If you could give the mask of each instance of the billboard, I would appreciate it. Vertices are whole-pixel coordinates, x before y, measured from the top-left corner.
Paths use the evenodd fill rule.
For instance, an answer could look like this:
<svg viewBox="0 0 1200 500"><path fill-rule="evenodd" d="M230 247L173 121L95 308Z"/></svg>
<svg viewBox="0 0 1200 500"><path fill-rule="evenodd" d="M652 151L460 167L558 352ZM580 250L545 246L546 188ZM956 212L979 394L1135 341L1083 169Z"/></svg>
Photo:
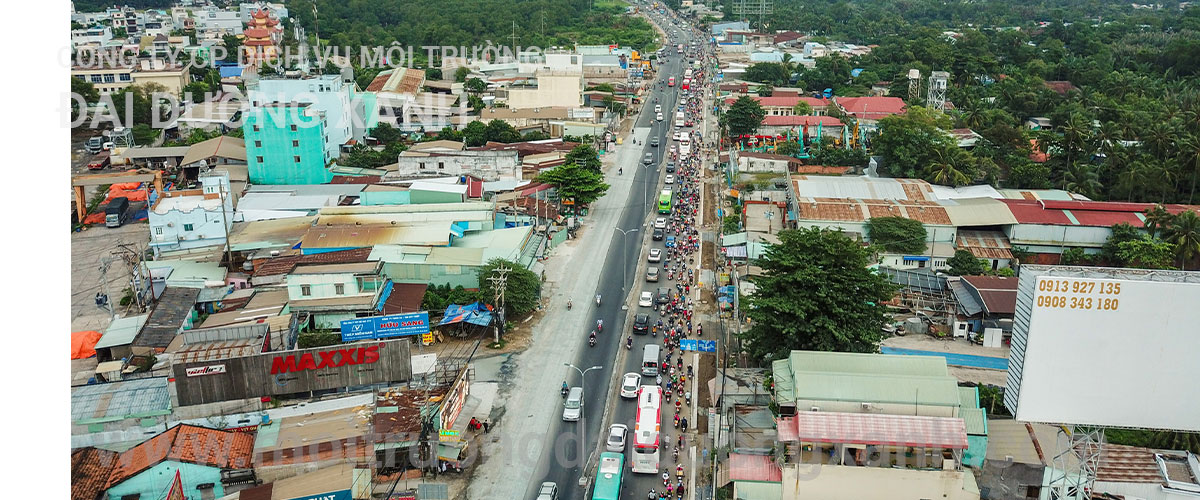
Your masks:
<svg viewBox="0 0 1200 500"><path fill-rule="evenodd" d="M337 345L298 350L280 351L225 359L216 364L211 360L189 363L175 363L172 368L179 404L183 406L223 401L292 394L365 385L404 382L411 380L411 358L410 341L406 339Z"/></svg>
<svg viewBox="0 0 1200 500"><path fill-rule="evenodd" d="M347 342L370 339L377 339L426 334L430 332L428 311L421 312L359 318L341 321L340 326L342 341Z"/></svg>
<svg viewBox="0 0 1200 500"><path fill-rule="evenodd" d="M1200 272L1025 265L1021 268L1004 405L1021 421L1105 426L1200 431L1200 306Z"/></svg>

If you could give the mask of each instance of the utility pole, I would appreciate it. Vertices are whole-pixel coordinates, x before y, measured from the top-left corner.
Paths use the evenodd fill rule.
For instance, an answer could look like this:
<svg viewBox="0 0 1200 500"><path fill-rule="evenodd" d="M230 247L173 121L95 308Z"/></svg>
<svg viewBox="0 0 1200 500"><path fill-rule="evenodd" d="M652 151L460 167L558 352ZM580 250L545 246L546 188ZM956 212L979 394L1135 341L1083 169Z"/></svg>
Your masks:
<svg viewBox="0 0 1200 500"><path fill-rule="evenodd" d="M133 244L118 244L118 250L113 253L118 254L129 268L131 289L133 293L134 300L140 312L145 312L148 304L144 303L140 293L140 287L145 285L147 277L143 275L144 252L140 248L136 248ZM153 299L153 291L150 298Z"/></svg>
<svg viewBox="0 0 1200 500"><path fill-rule="evenodd" d="M499 309L499 315L498 322L494 327L494 343L500 344L500 332L503 327L505 319L505 312L504 301L508 275L512 270L505 266L498 266L493 272L499 275L486 278L492 283L494 290L494 302Z"/></svg>

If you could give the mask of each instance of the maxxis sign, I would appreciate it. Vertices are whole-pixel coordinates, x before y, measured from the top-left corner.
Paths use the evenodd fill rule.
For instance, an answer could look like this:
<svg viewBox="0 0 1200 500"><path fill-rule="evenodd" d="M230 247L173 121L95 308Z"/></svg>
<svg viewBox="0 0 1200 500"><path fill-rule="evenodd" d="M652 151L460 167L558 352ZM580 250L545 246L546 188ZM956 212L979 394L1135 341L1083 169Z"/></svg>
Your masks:
<svg viewBox="0 0 1200 500"><path fill-rule="evenodd" d="M407 382L411 379L411 349L409 339L364 342L299 350L273 352L221 360L217 364L212 361L175 364L172 368L180 405L186 405L303 393L315 391Z"/></svg>

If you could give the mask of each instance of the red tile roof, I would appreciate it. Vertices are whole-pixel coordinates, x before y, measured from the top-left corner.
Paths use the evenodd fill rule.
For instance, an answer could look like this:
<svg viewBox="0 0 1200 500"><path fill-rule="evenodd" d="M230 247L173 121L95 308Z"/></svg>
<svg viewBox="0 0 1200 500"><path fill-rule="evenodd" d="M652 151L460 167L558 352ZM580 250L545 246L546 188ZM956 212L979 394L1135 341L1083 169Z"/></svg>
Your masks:
<svg viewBox="0 0 1200 500"><path fill-rule="evenodd" d="M735 481L741 480L745 481L778 482L782 480L781 468L772 461L770 456L762 455L753 455L730 453L728 461L729 479Z"/></svg>
<svg viewBox="0 0 1200 500"><path fill-rule="evenodd" d="M782 442L812 442L842 444L884 445L910 447L957 449L964 449L968 446L964 419L958 418L830 412L799 412L793 417L781 417L778 422L778 440Z"/></svg>
<svg viewBox="0 0 1200 500"><path fill-rule="evenodd" d="M798 96L773 96L767 97L749 96L758 102L762 107L793 107L801 101L806 102L811 107L816 108L829 106L829 99ZM738 99L734 97L725 99L727 104L731 104Z"/></svg>
<svg viewBox="0 0 1200 500"><path fill-rule="evenodd" d="M1091 227L1109 227L1121 223L1127 223L1137 227L1144 227L1142 212L1156 205L1148 203L1101 202L1097 201L1017 200L1001 199L1009 208L1018 222L1023 224L1068 225ZM1163 207L1174 215L1187 210L1197 210L1197 207L1171 204Z"/></svg>
<svg viewBox="0 0 1200 500"><path fill-rule="evenodd" d="M112 471L117 462L119 454L111 451L90 447L74 450L71 455L71 478L72 500L97 500L103 492Z"/></svg>
<svg viewBox="0 0 1200 500"><path fill-rule="evenodd" d="M108 489L166 460L203 465L225 469L246 469L251 467L254 438L254 433L225 431L184 424L179 424L163 433L149 439L121 454L105 486Z"/></svg>
<svg viewBox="0 0 1200 500"><path fill-rule="evenodd" d="M977 258L990 259L1012 259L1011 244L1005 235L998 231L985 231L959 230L957 237L957 247L968 250Z"/></svg>
<svg viewBox="0 0 1200 500"><path fill-rule="evenodd" d="M1135 483L1161 483L1165 482L1157 463L1154 451L1146 448L1112 444L1106 443L1102 449L1096 472L1096 481Z"/></svg>
<svg viewBox="0 0 1200 500"><path fill-rule="evenodd" d="M397 314L421 311L421 305L428 285L423 283L393 283L391 292L383 306L383 314Z"/></svg>
<svg viewBox="0 0 1200 500"><path fill-rule="evenodd" d="M796 203L799 220L846 221L858 222L873 217L899 216L919 221L926 224L950 225L951 221L944 207L934 202L924 201L892 200L870 200L839 198L802 198Z"/></svg>
<svg viewBox="0 0 1200 500"><path fill-rule="evenodd" d="M819 124L824 127L843 126L842 122L836 118L831 116L799 115L779 116L777 115L765 116L762 125L765 126L806 126L815 127Z"/></svg>
<svg viewBox="0 0 1200 500"><path fill-rule="evenodd" d="M297 265L306 264L333 264L365 262L371 253L372 248L359 248L307 255L293 255L273 257L254 269L253 276L266 276L290 273Z"/></svg>
<svg viewBox="0 0 1200 500"><path fill-rule="evenodd" d="M1061 96L1064 96L1072 91L1078 91L1078 88L1068 81L1045 81L1044 85L1048 88Z"/></svg>
<svg viewBox="0 0 1200 500"><path fill-rule="evenodd" d="M873 120L877 120L891 115L900 114L905 111L906 105L903 100L897 97L879 96L875 97L834 97L836 103L845 110L845 112L857 118Z"/></svg>
<svg viewBox="0 0 1200 500"><path fill-rule="evenodd" d="M852 168L850 167L826 166L818 165L800 165L795 170L795 174L808 175L844 175Z"/></svg>

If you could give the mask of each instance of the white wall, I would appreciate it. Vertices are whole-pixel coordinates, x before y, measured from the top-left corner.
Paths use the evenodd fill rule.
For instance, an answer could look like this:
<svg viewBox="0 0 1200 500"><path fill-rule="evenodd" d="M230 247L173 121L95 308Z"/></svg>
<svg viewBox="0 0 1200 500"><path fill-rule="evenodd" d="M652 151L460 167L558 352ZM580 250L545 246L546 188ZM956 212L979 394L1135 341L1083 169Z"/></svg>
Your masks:
<svg viewBox="0 0 1200 500"><path fill-rule="evenodd" d="M475 175L489 182L501 180L522 180L522 173L516 151L483 151L460 155L446 156L399 156L397 174L407 177Z"/></svg>
<svg viewBox="0 0 1200 500"><path fill-rule="evenodd" d="M219 194L224 191L223 208L220 204L210 208L173 209L161 214L152 209L148 211L150 241L156 253L164 251L193 249L225 244L227 231L231 223L226 221L226 217L231 221L234 213L233 196L229 194L228 175L215 175L201 178L204 185L204 191ZM188 198L202 199L202 195Z"/></svg>

